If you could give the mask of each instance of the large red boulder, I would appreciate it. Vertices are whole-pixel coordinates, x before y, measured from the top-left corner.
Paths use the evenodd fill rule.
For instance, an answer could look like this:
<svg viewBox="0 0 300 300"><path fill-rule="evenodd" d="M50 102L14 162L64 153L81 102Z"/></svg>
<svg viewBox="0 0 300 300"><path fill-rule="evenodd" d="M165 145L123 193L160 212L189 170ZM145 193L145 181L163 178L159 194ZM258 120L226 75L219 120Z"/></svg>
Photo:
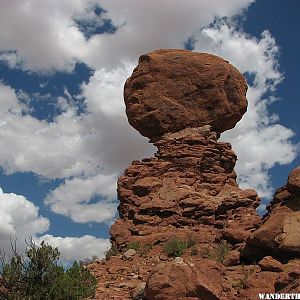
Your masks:
<svg viewBox="0 0 300 300"><path fill-rule="evenodd" d="M206 125L211 125L213 130L219 133L229 129L233 128L247 110L247 102L246 97L247 85L245 79L236 68L222 58L210 54L181 50L167 49L154 51L141 56L138 65L125 83L124 94L127 116L130 124L143 135L150 138L157 137L169 132L176 132L189 127L200 127Z"/></svg>
<svg viewBox="0 0 300 300"><path fill-rule="evenodd" d="M190 265L183 262L181 263L176 262L161 263L154 269L146 284L145 291L145 299L150 300L162 300L185 299L185 297L203 300L220 300L222 291L222 278L224 275L225 268L212 260L203 259L198 265Z"/></svg>

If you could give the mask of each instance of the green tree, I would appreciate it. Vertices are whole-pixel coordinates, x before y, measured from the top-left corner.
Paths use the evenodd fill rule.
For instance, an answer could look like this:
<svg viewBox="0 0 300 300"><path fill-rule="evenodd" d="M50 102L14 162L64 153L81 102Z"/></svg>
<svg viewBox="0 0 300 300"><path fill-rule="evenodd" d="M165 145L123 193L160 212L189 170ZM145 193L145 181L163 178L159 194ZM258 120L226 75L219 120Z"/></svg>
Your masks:
<svg viewBox="0 0 300 300"><path fill-rule="evenodd" d="M43 299L48 300L70 300L83 299L90 296L94 296L97 282L95 277L80 263L74 262L71 268L67 270L57 264L60 254L57 248L55 248L43 242L38 246L32 240L27 245L26 255L24 257L17 253L15 246L12 246L13 254L7 263L3 254L1 257L1 267L0 299L13 300L39 300Z"/></svg>

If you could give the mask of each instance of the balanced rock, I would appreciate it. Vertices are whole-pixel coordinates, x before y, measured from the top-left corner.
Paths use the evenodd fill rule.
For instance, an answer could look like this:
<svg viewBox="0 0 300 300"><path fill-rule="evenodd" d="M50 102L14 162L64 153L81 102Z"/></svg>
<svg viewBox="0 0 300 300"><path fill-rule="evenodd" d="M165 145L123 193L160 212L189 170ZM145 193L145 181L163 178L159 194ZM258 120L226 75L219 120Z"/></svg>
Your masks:
<svg viewBox="0 0 300 300"><path fill-rule="evenodd" d="M109 297L105 287L112 273L119 275L111 284L120 299L127 299L132 292L132 279L146 283L143 296L142 289L136 292L146 300L171 299L236 300L236 291L232 283L236 280L236 288L246 287L244 277L260 285L258 290L274 291L275 274L261 274L258 266L252 274L239 265L243 258L240 254L245 247L246 242L261 222L256 210L260 200L256 192L250 189L242 190L238 186L234 169L237 158L229 143L217 141L221 132L234 127L246 111L247 103L245 96L247 88L246 81L236 69L223 59L209 54L178 50L159 50L141 56L137 67L125 85L124 96L129 123L143 135L149 137L157 148L155 155L132 163L118 180L119 217L110 228L112 247L124 255L108 260L98 276L104 285L99 291L100 299L118 299L113 297ZM131 245L136 245L136 254L125 258ZM171 255L177 255L179 246L182 251L182 258L171 259ZM240 298L249 300L254 295L246 294ZM262 289L261 282L268 282L268 286ZM124 280L126 273L130 277Z"/></svg>
<svg viewBox="0 0 300 300"><path fill-rule="evenodd" d="M247 107L246 93L247 85L243 76L230 64L222 58L210 54L179 50L169 49L167 50L157 50L141 56L138 65L125 83L124 94L127 115L129 123L143 135L150 138L159 137L166 133L177 132L189 127L201 127L205 125L211 125L213 131L220 133L234 127L246 111Z"/></svg>
<svg viewBox="0 0 300 300"><path fill-rule="evenodd" d="M255 190L241 190L236 182L236 175L234 168L237 159L229 143L217 142L220 132L233 127L246 110L247 104L245 94L247 87L244 77L226 61L213 55L180 50L158 50L139 57L139 64L131 76L126 82L124 96L129 123L144 135L151 138L158 150L154 157L146 158L141 161L134 161L125 171L118 181L118 192L120 217L111 228L111 240L120 251L131 241L152 244L163 244L175 236L184 239L193 236L198 243L213 243L223 238L233 244L242 243L257 226L260 220L255 210L260 201Z"/></svg>

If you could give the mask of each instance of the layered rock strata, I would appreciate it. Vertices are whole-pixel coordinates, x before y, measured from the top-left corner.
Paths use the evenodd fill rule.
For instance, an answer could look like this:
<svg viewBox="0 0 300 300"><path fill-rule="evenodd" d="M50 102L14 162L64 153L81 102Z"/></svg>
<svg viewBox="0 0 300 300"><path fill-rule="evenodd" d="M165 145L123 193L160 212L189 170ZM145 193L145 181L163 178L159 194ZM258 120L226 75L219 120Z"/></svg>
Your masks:
<svg viewBox="0 0 300 300"><path fill-rule="evenodd" d="M267 208L268 212L264 219L262 226L252 234L248 241L248 246L249 246L255 249L255 255L264 255L267 253L277 256L280 258L287 259L295 257L300 257L300 167L298 167L292 171L288 178L286 185L277 190L272 201Z"/></svg>
<svg viewBox="0 0 300 300"><path fill-rule="evenodd" d="M259 204L259 199L255 190L241 190L236 183L236 175L234 168L236 161L236 157L229 143L217 142L216 133L211 131L211 126L206 126L195 128L187 128L175 133L168 133L154 143L158 150L154 157L133 162L119 179L118 184L119 209L120 217L111 228L111 239L120 250L133 240L151 244L168 241L172 236L192 235L200 242L206 243L222 239L228 240L233 244L241 242L255 229L260 221L255 209Z"/></svg>

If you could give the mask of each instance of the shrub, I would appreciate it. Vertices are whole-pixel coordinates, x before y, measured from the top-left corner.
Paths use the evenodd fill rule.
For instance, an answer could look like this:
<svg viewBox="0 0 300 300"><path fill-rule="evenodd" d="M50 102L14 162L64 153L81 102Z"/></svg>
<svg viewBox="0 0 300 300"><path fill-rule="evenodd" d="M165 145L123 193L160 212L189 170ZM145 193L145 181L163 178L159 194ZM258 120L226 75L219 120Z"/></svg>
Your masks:
<svg viewBox="0 0 300 300"><path fill-rule="evenodd" d="M198 255L199 252L196 246L197 245L193 245L191 248L191 255L193 256Z"/></svg>
<svg viewBox="0 0 300 300"><path fill-rule="evenodd" d="M249 283L249 280L251 276L255 271L255 269L254 268L250 268L246 269L244 265L242 267L242 271L241 278L236 281L233 281L232 283L232 287L237 289L238 290L244 289L244 288L248 287Z"/></svg>
<svg viewBox="0 0 300 300"><path fill-rule="evenodd" d="M210 250L207 251L207 254L208 258L215 260L219 262L223 263L224 259L231 249L231 247L226 241L222 240L221 242L217 244L217 245L214 249Z"/></svg>
<svg viewBox="0 0 300 300"><path fill-rule="evenodd" d="M132 249L136 250L139 255L143 257L152 249L152 246L153 245L145 243L147 244L140 243L139 241L131 241L133 242L129 242L126 247L126 250Z"/></svg>
<svg viewBox="0 0 300 300"><path fill-rule="evenodd" d="M25 258L16 252L16 248L13 248L13 254L10 260L6 263L4 254L1 258L2 265L0 267L4 289L0 289L0 299L15 300L15 299L34 300L38 300L42 299L49 300L68 300L83 299L90 296L94 296L97 282L95 277L81 264L74 262L71 268L65 271L63 267L57 265L60 253L57 249L43 242L38 247L32 240L28 245Z"/></svg>
<svg viewBox="0 0 300 300"><path fill-rule="evenodd" d="M165 244L164 249L168 256L175 257L182 256L182 253L183 255L185 249L187 249L187 245L186 242L178 238L174 238Z"/></svg>
<svg viewBox="0 0 300 300"><path fill-rule="evenodd" d="M138 251L139 255L142 257L146 256L152 248L152 245L150 244L145 243L147 244L141 244L141 246Z"/></svg>
<svg viewBox="0 0 300 300"><path fill-rule="evenodd" d="M112 245L110 249L109 249L105 252L105 256L106 260L108 260L113 256L117 256L119 253L116 247L117 246Z"/></svg>
<svg viewBox="0 0 300 300"><path fill-rule="evenodd" d="M127 251L129 249L133 249L137 251L141 248L141 243L138 241L132 241L128 243L126 247Z"/></svg>
<svg viewBox="0 0 300 300"><path fill-rule="evenodd" d="M189 237L187 240L187 248L191 248L196 245L196 239L193 237Z"/></svg>

